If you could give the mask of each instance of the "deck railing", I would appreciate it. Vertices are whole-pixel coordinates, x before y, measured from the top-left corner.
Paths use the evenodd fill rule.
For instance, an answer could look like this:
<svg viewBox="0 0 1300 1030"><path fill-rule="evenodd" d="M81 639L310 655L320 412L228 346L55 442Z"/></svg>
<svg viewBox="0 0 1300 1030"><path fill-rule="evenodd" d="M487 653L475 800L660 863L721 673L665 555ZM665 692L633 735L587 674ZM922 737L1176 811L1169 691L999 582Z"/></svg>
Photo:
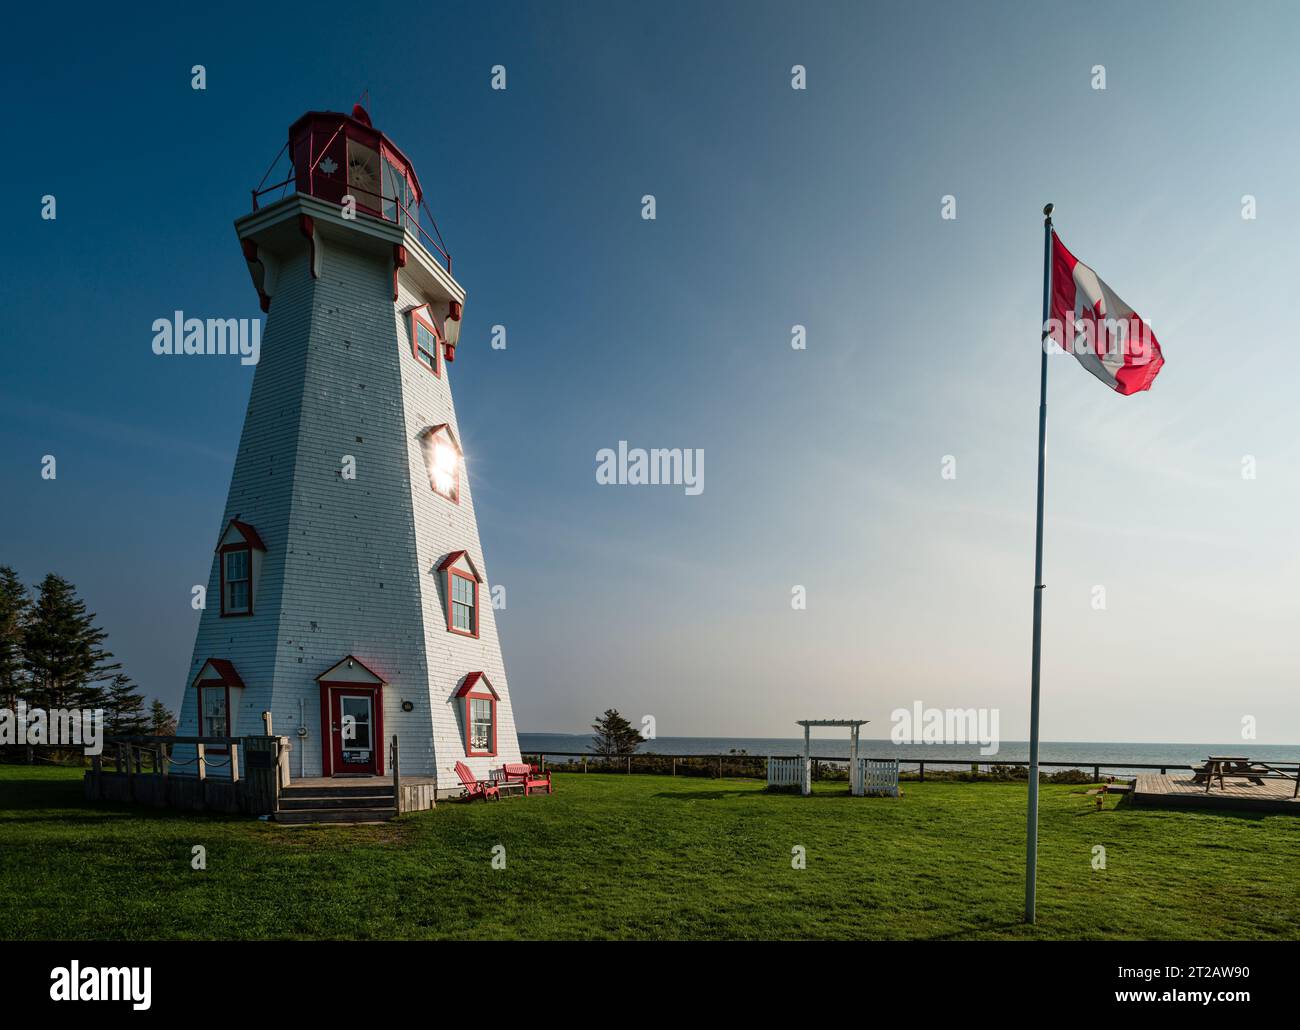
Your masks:
<svg viewBox="0 0 1300 1030"><path fill-rule="evenodd" d="M85 775L86 795L89 800L134 801L161 806L270 814L277 810L281 790L289 784L289 739L268 734L261 736L112 736L104 741L109 760L102 754L91 757L91 769ZM193 748L193 758L178 758L174 748ZM211 769L224 770L225 775L209 777ZM220 758L214 758L212 749L219 749Z"/></svg>
<svg viewBox="0 0 1300 1030"><path fill-rule="evenodd" d="M151 773L165 778L172 774L173 768L186 770L181 775L193 775L200 780L208 778L210 770L225 770L225 775L218 778L239 782L239 750L244 738L224 736L173 736L127 736L106 738L104 751L112 755L116 772L133 776ZM176 759L172 750L176 745L191 746L195 749L195 757L187 759ZM103 756L92 756L92 770L103 771ZM209 753L209 748L220 749Z"/></svg>

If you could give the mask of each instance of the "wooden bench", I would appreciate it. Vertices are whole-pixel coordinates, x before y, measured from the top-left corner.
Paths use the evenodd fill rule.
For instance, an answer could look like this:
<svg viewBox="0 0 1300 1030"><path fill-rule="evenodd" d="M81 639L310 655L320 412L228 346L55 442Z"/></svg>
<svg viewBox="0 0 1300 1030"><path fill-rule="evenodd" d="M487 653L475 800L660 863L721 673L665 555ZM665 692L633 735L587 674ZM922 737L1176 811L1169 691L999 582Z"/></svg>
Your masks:
<svg viewBox="0 0 1300 1030"><path fill-rule="evenodd" d="M528 763L506 763L503 768L505 783L523 783L525 796L535 792L544 790L548 794L553 794L553 789L550 770L543 774L539 773Z"/></svg>

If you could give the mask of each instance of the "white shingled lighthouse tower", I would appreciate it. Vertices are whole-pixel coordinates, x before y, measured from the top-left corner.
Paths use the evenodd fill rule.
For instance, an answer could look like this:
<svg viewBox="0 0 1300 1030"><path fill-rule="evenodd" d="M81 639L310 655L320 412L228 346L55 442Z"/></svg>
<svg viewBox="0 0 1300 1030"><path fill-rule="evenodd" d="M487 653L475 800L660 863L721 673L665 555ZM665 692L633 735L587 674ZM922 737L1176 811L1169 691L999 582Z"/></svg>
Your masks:
<svg viewBox="0 0 1300 1030"><path fill-rule="evenodd" d="M435 776L440 793L456 788L458 760L486 779L491 768L519 760L519 748L450 383L465 292L455 278L411 163L358 104L351 113L309 112L292 124L286 149L293 169L286 181L253 192L253 211L234 223L267 321L227 500L213 543L215 553L180 718L180 733L225 736L262 733L261 712L272 712L275 733L293 738L292 776L387 775L389 738L399 736L402 775Z"/></svg>

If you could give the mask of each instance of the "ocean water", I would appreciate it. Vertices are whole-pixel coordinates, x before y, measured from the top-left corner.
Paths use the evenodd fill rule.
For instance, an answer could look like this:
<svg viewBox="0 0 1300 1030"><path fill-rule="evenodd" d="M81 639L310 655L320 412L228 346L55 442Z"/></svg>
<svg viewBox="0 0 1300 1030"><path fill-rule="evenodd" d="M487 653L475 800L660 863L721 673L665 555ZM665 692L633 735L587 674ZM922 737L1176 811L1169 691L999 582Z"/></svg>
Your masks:
<svg viewBox="0 0 1300 1030"><path fill-rule="evenodd" d="M1146 765L1197 765L1209 755L1244 756L1253 760L1291 764L1300 761L1300 745L1262 745L1251 742L1217 743L1040 742L1040 762L1076 763L1079 768L1102 764L1110 773L1138 771L1131 766ZM982 755L979 744L895 744L891 740L862 739L858 751L864 757L901 759L907 767L909 760L978 762L1003 761L1028 763L1028 741L1002 741L996 754ZM803 738L662 737L643 743L637 753L716 755L742 751L757 756L794 756L803 754ZM523 753L555 755L558 762L563 752L591 753L591 734L519 733L520 745ZM847 729L840 736L812 738L812 754L820 759L845 760L850 756Z"/></svg>

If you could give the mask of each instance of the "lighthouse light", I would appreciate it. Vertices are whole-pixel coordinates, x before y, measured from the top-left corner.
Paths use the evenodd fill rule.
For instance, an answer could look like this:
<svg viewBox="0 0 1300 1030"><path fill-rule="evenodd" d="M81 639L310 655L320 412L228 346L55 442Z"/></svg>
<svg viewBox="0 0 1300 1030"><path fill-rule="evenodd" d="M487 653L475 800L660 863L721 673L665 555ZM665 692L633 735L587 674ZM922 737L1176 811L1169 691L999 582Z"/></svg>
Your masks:
<svg viewBox="0 0 1300 1030"><path fill-rule="evenodd" d="M359 205L372 211L380 211L381 196L379 156L376 151L355 140L348 139L348 186L351 191L362 194L357 199Z"/></svg>
<svg viewBox="0 0 1300 1030"><path fill-rule="evenodd" d="M425 461L431 487L437 493L459 504L459 486L461 450L445 424L429 430L424 437Z"/></svg>
<svg viewBox="0 0 1300 1030"><path fill-rule="evenodd" d="M456 452L450 445L441 442L435 446L435 477L437 490L441 493L450 494L454 489L457 460Z"/></svg>

